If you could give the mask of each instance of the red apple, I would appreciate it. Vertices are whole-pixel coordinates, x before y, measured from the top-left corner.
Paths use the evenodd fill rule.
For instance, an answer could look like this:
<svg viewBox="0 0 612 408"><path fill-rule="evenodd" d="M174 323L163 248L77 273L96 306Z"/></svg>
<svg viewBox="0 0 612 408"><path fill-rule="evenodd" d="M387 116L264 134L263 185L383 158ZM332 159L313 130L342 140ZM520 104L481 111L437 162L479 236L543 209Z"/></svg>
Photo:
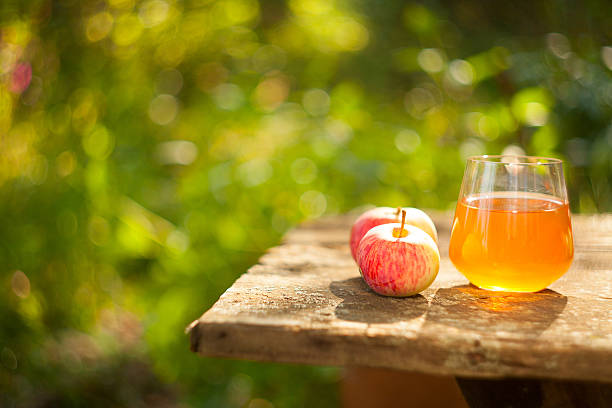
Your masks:
<svg viewBox="0 0 612 408"><path fill-rule="evenodd" d="M425 212L416 208L405 207L407 208L376 207L362 214L355 222L352 227L350 237L350 249L354 260L357 260L357 249L362 238L370 229L381 224L396 223L400 223L400 211L403 210L406 212L406 224L414 226L419 228L431 236L437 244L437 234L435 226L433 222Z"/></svg>
<svg viewBox="0 0 612 408"><path fill-rule="evenodd" d="M436 243L427 233L416 227L402 224L383 224L370 229L362 239L358 247L357 260L362 276L371 289L379 294L389 296L410 296L419 293L431 285L437 275L439 269L440 257Z"/></svg>

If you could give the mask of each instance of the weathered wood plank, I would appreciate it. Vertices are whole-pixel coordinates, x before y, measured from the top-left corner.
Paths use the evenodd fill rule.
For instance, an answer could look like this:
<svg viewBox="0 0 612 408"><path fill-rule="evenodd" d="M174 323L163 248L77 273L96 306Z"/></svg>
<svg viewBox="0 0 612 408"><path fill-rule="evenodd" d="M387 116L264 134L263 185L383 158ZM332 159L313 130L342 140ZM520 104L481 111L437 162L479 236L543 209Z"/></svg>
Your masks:
<svg viewBox="0 0 612 408"><path fill-rule="evenodd" d="M534 294L516 294L483 291L469 285L448 259L449 214L431 213L439 230L442 259L440 273L434 284L420 295L405 299L381 297L370 291L360 278L358 269L350 256L347 242L352 215L329 218L307 224L287 234L281 246L273 248L229 289L210 310L191 325L191 348L203 355L260 360L332 365L353 365L402 369L427 373L482 377L510 376L586 380L612 381L612 215L574 216L576 256L571 270L548 290Z"/></svg>

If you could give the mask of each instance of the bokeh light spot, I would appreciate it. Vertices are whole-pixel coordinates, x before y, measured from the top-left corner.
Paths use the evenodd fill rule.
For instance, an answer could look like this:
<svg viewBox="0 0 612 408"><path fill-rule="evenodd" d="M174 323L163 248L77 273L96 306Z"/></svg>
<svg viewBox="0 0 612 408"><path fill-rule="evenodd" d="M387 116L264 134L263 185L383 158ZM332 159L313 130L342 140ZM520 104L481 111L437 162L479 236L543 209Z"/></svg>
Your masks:
<svg viewBox="0 0 612 408"><path fill-rule="evenodd" d="M56 170L57 174L61 177L65 177L73 173L75 169L76 165L76 159L74 153L68 150L59 154L56 160Z"/></svg>
<svg viewBox="0 0 612 408"><path fill-rule="evenodd" d="M469 112L464 115L464 124L467 131L469 135L477 137L481 136L478 126L480 120L485 116L480 112Z"/></svg>
<svg viewBox="0 0 612 408"><path fill-rule="evenodd" d="M30 281L26 274L20 270L16 270L13 274L11 280L11 287L15 295L23 299L27 298L29 296L31 288Z"/></svg>
<svg viewBox="0 0 612 408"><path fill-rule="evenodd" d="M321 216L325 211L327 207L327 200L324 194L319 191L311 190L307 191L300 196L299 203L299 207L302 213L308 218L315 218Z"/></svg>
<svg viewBox="0 0 612 408"><path fill-rule="evenodd" d="M352 51L358 51L366 47L369 41L369 32L363 25L352 19L346 18L334 25L334 40L335 42L341 50Z"/></svg>
<svg viewBox="0 0 612 408"><path fill-rule="evenodd" d="M36 128L32 122L26 121L13 125L8 134L0 135L1 139L0 146L0 184L5 180L20 176L33 184L39 184L45 180L47 173L47 162L46 158L37 152L36 147L37 142L40 138Z"/></svg>
<svg viewBox="0 0 612 408"><path fill-rule="evenodd" d="M253 187L261 184L268 180L272 176L273 170L267 160L259 158L256 158L242 164L237 169L238 176L244 185L248 187Z"/></svg>
<svg viewBox="0 0 612 408"><path fill-rule="evenodd" d="M461 157L464 161L468 158L472 156L481 155L485 153L485 146L483 142L477 139L470 138L463 142L462 142L459 148L459 152Z"/></svg>
<svg viewBox="0 0 612 408"><path fill-rule="evenodd" d="M70 124L72 114L70 106L66 105L60 104L48 110L46 120L47 127L53 134L58 135L62 134L66 132ZM1 89L0 91L0 97L1 95Z"/></svg>
<svg viewBox="0 0 612 408"><path fill-rule="evenodd" d="M127 46L137 41L141 35L143 30L143 27L140 19L133 14L125 14L116 19L115 27L112 36L114 43L120 46Z"/></svg>
<svg viewBox="0 0 612 408"><path fill-rule="evenodd" d="M404 129L397 134L395 138L395 144L397 149L401 152L405 154L410 154L414 152L420 145L421 141L419 134L415 131L411 129Z"/></svg>
<svg viewBox="0 0 612 408"><path fill-rule="evenodd" d="M32 69L30 63L18 63L12 73L10 86L9 88L11 92L19 94L26 90L29 85L32 78Z"/></svg>
<svg viewBox="0 0 612 408"><path fill-rule="evenodd" d="M579 79L583 78L587 69L587 65L585 61L574 53L570 53L568 57L563 61L563 65L567 72L571 74L574 79Z"/></svg>
<svg viewBox="0 0 612 408"><path fill-rule="evenodd" d="M336 145L344 145L350 140L353 135L353 129L348 124L341 120L329 118L326 122L325 127L328 138L331 141Z"/></svg>
<svg viewBox="0 0 612 408"><path fill-rule="evenodd" d="M450 63L449 67L449 71L452 78L459 83L463 85L468 85L472 84L474 77L474 71L471 64L464 60L455 60Z"/></svg>
<svg viewBox="0 0 612 408"><path fill-rule="evenodd" d="M437 104L436 99L433 94L429 89L417 87L408 92L405 97L404 102L406 110L414 117L418 119L422 118L426 112Z"/></svg>
<svg viewBox="0 0 612 408"><path fill-rule="evenodd" d="M324 90L320 89L312 89L305 92L303 96L302 101L304 108L307 112L313 116L320 116L325 115L329 111L330 105L330 98L328 94Z"/></svg>
<svg viewBox="0 0 612 408"><path fill-rule="evenodd" d="M13 70L13 68L17 60L17 54L15 48L7 44L0 44L0 75L5 74Z"/></svg>
<svg viewBox="0 0 612 408"><path fill-rule="evenodd" d="M91 90L86 88L80 88L75 90L71 96L71 103L73 107L72 112L72 127L78 132L84 133L90 131L97 121L98 117L97 98Z"/></svg>
<svg viewBox="0 0 612 408"><path fill-rule="evenodd" d="M82 137L82 145L85 152L91 157L98 159L105 159L112 152L114 145L114 138L107 128L101 125L98 125L90 132Z"/></svg>
<svg viewBox="0 0 612 408"><path fill-rule="evenodd" d="M541 126L547 123L550 109L550 105L552 102L552 98L549 92L545 89L536 87L522 89L514 95L511 104L512 112L518 120L530 126Z"/></svg>
<svg viewBox="0 0 612 408"><path fill-rule="evenodd" d="M111 31L113 26L114 19L112 15L105 11L96 14L92 16L87 20L86 25L86 36L88 40L92 42L96 42L106 38Z"/></svg>
<svg viewBox="0 0 612 408"><path fill-rule="evenodd" d="M207 92L213 90L217 86L223 83L227 79L228 75L228 70L224 66L217 62L202 64L196 71L196 83L199 88L203 91Z"/></svg>
<svg viewBox="0 0 612 408"><path fill-rule="evenodd" d="M610 70L612 70L612 47L608 46L604 46L601 50L601 56L602 60L606 67Z"/></svg>
<svg viewBox="0 0 612 408"><path fill-rule="evenodd" d="M473 87L469 85L465 85L460 83L451 75L450 70L445 72L443 79L443 87L447 95L452 99L459 102L463 102L468 101L471 96L473 91Z"/></svg>
<svg viewBox="0 0 612 408"><path fill-rule="evenodd" d="M44 155L40 154L35 154L31 159L28 165L25 169L25 173L28 177L31 183L37 185L44 183L47 177L48 173L48 160Z"/></svg>
<svg viewBox="0 0 612 408"><path fill-rule="evenodd" d="M253 99L256 106L265 111L272 111L278 108L287 98L289 94L289 81L283 76L277 76L275 77L267 78L260 82L256 88L253 95Z"/></svg>
<svg viewBox="0 0 612 408"><path fill-rule="evenodd" d="M522 156L526 155L526 153L524 149L519 146L511 144L507 146L503 149L501 153L502 155L515 156Z"/></svg>
<svg viewBox="0 0 612 408"><path fill-rule="evenodd" d="M156 153L156 159L162 164L169 164L188 165L194 162L198 155L198 148L193 142L182 140L178 140L174 141L162 142L157 148Z"/></svg>
<svg viewBox="0 0 612 408"><path fill-rule="evenodd" d="M176 67L182 62L185 57L186 51L186 46L183 40L179 38L170 38L161 43L157 48L155 55L156 60L160 65L168 67Z"/></svg>
<svg viewBox="0 0 612 408"><path fill-rule="evenodd" d="M232 111L238 109L244 102L244 94L241 88L237 85L229 83L225 83L216 87L213 91L212 95L214 100L218 107L224 110Z"/></svg>
<svg viewBox="0 0 612 408"><path fill-rule="evenodd" d="M569 41L565 35L558 33L550 33L546 36L546 40L549 50L556 56L563 59L567 58L570 54L571 49Z"/></svg>
<svg viewBox="0 0 612 408"><path fill-rule="evenodd" d="M427 49L423 49L418 55L417 60L419 65L424 71L432 73L436 73L441 71L444 67L445 60L443 55L440 50L433 48L429 48Z"/></svg>
<svg viewBox="0 0 612 408"><path fill-rule="evenodd" d="M535 126L541 126L547 123L548 117L548 109L542 104L538 102L528 102L525 107L525 121L528 125Z"/></svg>
<svg viewBox="0 0 612 408"><path fill-rule="evenodd" d="M151 120L158 125L168 125L176 118L178 111L178 103L174 95L162 94L153 99L150 104L148 113Z"/></svg>
<svg viewBox="0 0 612 408"><path fill-rule="evenodd" d="M160 72L157 78L157 84L156 88L158 93L162 94L166 94L177 95L183 86L183 77L180 71L176 69L167 69Z"/></svg>
<svg viewBox="0 0 612 408"><path fill-rule="evenodd" d="M143 3L140 7L138 14L143 26L148 28L156 26L160 24L165 21L168 15L169 6L167 2L160 0L151 0Z"/></svg>
<svg viewBox="0 0 612 408"><path fill-rule="evenodd" d="M177 229L173 229L168 235L166 239L166 246L172 251L178 253L184 253L189 247L190 243L189 236L184 232Z"/></svg>
<svg viewBox="0 0 612 408"><path fill-rule="evenodd" d="M228 383L227 387L227 391L228 397L232 403L236 406L244 406L248 402L251 397L253 386L253 380L247 375L240 373L238 373L231 378Z"/></svg>
<svg viewBox="0 0 612 408"><path fill-rule="evenodd" d="M291 175L295 182L299 184L308 184L315 180L317 176L318 169L315 163L311 160L307 158L298 158L292 163L291 168Z"/></svg>

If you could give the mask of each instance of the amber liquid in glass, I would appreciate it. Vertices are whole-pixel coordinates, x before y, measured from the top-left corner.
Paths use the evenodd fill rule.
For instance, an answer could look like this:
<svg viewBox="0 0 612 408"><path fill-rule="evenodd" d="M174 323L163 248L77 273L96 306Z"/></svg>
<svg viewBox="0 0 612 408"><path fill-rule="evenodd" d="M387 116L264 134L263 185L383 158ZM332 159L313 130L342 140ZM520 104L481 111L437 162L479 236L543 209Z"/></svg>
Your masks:
<svg viewBox="0 0 612 408"><path fill-rule="evenodd" d="M553 196L532 193L512 192L502 192L468 196L458 203L452 228L449 255L455 266L475 285L483 289L525 292L535 292L545 288L564 274L568 269L573 258L573 238L568 204Z"/></svg>

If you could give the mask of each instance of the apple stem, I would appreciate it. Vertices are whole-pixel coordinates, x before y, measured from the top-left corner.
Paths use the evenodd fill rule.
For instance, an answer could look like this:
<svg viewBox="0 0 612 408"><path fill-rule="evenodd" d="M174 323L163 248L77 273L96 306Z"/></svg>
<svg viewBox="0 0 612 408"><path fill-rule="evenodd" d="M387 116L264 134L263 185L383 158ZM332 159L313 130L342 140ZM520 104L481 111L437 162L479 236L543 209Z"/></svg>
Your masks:
<svg viewBox="0 0 612 408"><path fill-rule="evenodd" d="M392 233L393 237L398 238L399 243L399 239L407 236L409 232L408 231L404 229L405 224L406 212L405 210L401 210L402 215L402 219L400 228L393 228Z"/></svg>

